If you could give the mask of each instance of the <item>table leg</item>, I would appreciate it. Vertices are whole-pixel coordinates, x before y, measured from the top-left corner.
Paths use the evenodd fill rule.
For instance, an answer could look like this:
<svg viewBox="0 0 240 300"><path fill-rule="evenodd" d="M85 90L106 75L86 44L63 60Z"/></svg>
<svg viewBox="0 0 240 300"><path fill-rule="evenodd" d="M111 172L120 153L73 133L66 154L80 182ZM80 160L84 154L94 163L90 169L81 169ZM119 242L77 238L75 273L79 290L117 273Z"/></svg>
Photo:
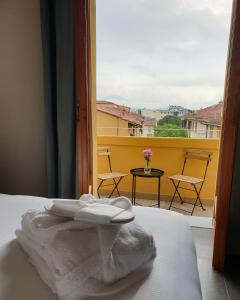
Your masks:
<svg viewBox="0 0 240 300"><path fill-rule="evenodd" d="M158 208L160 208L160 177L158 177Z"/></svg>
<svg viewBox="0 0 240 300"><path fill-rule="evenodd" d="M134 203L134 175L132 175L132 206Z"/></svg>
<svg viewBox="0 0 240 300"><path fill-rule="evenodd" d="M134 206L136 203L136 176L134 176Z"/></svg>

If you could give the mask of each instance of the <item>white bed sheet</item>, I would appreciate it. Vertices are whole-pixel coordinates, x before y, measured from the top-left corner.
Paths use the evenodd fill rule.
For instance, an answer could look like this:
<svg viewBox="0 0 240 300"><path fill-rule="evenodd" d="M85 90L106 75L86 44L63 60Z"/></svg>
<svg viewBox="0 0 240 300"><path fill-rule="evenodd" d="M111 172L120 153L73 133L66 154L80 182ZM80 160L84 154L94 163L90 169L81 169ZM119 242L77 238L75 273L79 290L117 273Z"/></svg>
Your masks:
<svg viewBox="0 0 240 300"><path fill-rule="evenodd" d="M89 298L89 300L194 300L198 300L202 299L195 249L190 228L185 219L182 215L174 212L155 208L143 207L133 207L136 214L136 220L145 228L151 231L154 237L157 249L157 257L154 263L153 271L148 278L117 295L107 297ZM13 196L0 194L0 300L57 300L57 298L45 284L41 280L33 266L28 261L27 256L15 239L14 231L20 226L21 216L27 209L34 208L40 208L49 203L49 199L37 197L25 196Z"/></svg>

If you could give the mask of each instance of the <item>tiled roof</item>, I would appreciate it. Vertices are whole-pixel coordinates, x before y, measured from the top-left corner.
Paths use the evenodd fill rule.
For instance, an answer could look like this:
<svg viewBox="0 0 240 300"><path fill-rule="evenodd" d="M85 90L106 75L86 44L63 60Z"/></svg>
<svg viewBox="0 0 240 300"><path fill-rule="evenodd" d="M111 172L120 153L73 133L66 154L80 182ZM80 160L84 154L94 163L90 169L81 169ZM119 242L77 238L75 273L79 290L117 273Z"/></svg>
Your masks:
<svg viewBox="0 0 240 300"><path fill-rule="evenodd" d="M97 101L97 105L96 106L97 110L103 112L117 117L127 121L130 123L137 125L141 125L143 122L145 118L142 116L138 114L131 112L129 107L127 107L113 103L114 102L102 101Z"/></svg>
<svg viewBox="0 0 240 300"><path fill-rule="evenodd" d="M196 111L196 112L189 114L184 115L183 119L193 119L201 122L201 123L219 126L221 126L222 120L222 115L223 103L221 100L219 103L202 109Z"/></svg>
<svg viewBox="0 0 240 300"><path fill-rule="evenodd" d="M152 126L152 127L156 126L157 122L158 121L154 118L150 118L152 119L146 119L144 122L144 126Z"/></svg>

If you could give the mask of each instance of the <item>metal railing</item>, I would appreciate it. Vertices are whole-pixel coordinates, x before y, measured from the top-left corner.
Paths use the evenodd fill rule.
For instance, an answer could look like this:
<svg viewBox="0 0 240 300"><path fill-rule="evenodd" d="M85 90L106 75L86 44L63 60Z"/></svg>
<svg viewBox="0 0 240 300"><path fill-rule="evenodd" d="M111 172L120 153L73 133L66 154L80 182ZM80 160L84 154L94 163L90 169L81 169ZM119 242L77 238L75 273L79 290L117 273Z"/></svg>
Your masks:
<svg viewBox="0 0 240 300"><path fill-rule="evenodd" d="M194 129L179 128L175 129L169 128L154 128L150 129L146 128L135 128L113 127L97 127L97 131L98 135L103 135L124 136L128 136L151 137L170 137L175 138L173 137L184 138L191 138L214 139L219 139L221 134L221 129L217 130Z"/></svg>

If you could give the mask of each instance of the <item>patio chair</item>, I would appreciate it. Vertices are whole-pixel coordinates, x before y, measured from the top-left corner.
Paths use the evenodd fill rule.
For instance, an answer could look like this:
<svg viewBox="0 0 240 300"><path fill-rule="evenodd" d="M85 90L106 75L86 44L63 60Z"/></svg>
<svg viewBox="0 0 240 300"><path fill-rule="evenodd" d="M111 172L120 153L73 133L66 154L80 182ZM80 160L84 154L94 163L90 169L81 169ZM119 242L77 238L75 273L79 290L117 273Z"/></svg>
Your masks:
<svg viewBox="0 0 240 300"><path fill-rule="evenodd" d="M111 190L109 195L108 198L112 198L111 197L116 190L117 193L119 197L120 195L120 193L118 189L118 185L119 185L121 181L127 174L122 173L118 172L113 172L112 170L111 157L110 147L108 146L104 146L106 147L99 147L97 148L98 156L101 157L105 157L107 165L108 165L109 172L105 173L98 174L97 177L100 182L97 189L97 193L99 198L100 198L100 188L108 186L113 186L113 189ZM112 183L106 184L103 183L108 180L108 181L112 181Z"/></svg>
<svg viewBox="0 0 240 300"><path fill-rule="evenodd" d="M185 151L184 160L183 166L181 174L174 175L168 177L172 182L174 186L175 190L172 198L170 203L169 210L173 208L184 211L193 215L194 210L196 206L200 206L203 210L207 210L203 206L200 196L201 191L206 178L207 170L212 156L212 152L201 150L196 150L190 149ZM191 177L184 174L186 167L187 163L191 160L198 160L204 162L203 169L203 177L201 178ZM182 189L194 192L196 197L193 203L187 202L182 199L179 189ZM177 207L173 206L173 202L176 194L179 196L181 204L186 203L194 205L191 211L190 211ZM181 186L181 183L188 184L193 188L188 188Z"/></svg>

